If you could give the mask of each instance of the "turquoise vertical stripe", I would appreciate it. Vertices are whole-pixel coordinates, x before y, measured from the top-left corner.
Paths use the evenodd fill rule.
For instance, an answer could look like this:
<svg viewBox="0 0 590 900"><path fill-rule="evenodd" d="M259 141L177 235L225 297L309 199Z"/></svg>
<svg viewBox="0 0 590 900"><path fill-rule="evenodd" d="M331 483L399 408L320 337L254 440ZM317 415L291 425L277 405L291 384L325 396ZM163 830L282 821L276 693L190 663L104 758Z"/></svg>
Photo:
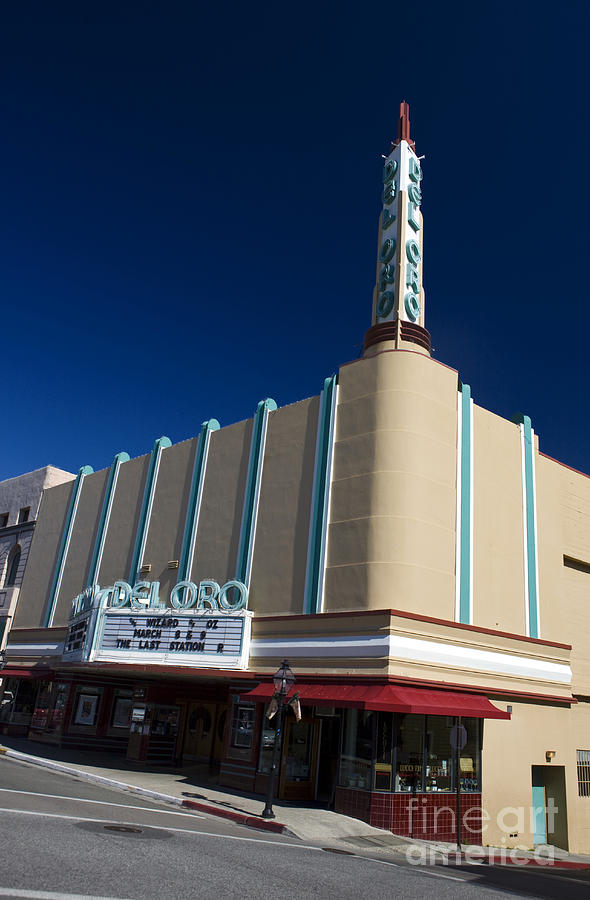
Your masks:
<svg viewBox="0 0 590 900"><path fill-rule="evenodd" d="M471 464L471 423L472 411L470 385L462 384L460 388L461 400L461 419L460 452L461 489L460 504L461 515L460 520L460 533L457 537L460 543L460 564L458 573L459 581L459 622L471 625L471 592L472 588L471 553L471 483L472 479Z"/></svg>
<svg viewBox="0 0 590 900"><path fill-rule="evenodd" d="M46 615L42 627L52 627L53 621L67 556L73 530L77 508L85 476L93 473L93 468L89 466L82 466L79 471L74 482L67 511L56 563L50 590Z"/></svg>
<svg viewBox="0 0 590 900"><path fill-rule="evenodd" d="M335 425L337 386L337 374L325 380L320 402L312 500L304 606L305 613L321 613L323 602L324 572L329 509L330 477Z"/></svg>
<svg viewBox="0 0 590 900"><path fill-rule="evenodd" d="M546 806L545 787L541 786L532 786L532 799L533 839L534 845L541 844L546 844L547 840L546 817Z"/></svg>
<svg viewBox="0 0 590 900"><path fill-rule="evenodd" d="M258 404L254 419L247 479L235 577L249 588L260 488L262 473L264 452L269 412L275 410L277 406L274 400L268 398Z"/></svg>
<svg viewBox="0 0 590 900"><path fill-rule="evenodd" d="M145 546L159 468L162 450L171 446L171 442L168 437L164 436L155 441L154 446L151 453L136 536L135 544L129 572L129 584L134 585L138 576Z"/></svg>
<svg viewBox="0 0 590 900"><path fill-rule="evenodd" d="M524 451L524 470L526 535L526 558L528 589L527 603L528 601L529 636L539 638L538 594L537 573L536 525L535 504L534 465L534 455L533 434L530 416L523 415L521 419L523 429Z"/></svg>
<svg viewBox="0 0 590 900"><path fill-rule="evenodd" d="M210 419L202 424L196 450L183 539L177 582L190 580L201 502L205 473L207 462L211 432L220 430L220 423L215 419Z"/></svg>
<svg viewBox="0 0 590 900"><path fill-rule="evenodd" d="M112 506L121 463L129 461L130 457L126 452L119 452L114 458L109 471L101 513L94 548L87 581L88 587L92 586L98 578Z"/></svg>

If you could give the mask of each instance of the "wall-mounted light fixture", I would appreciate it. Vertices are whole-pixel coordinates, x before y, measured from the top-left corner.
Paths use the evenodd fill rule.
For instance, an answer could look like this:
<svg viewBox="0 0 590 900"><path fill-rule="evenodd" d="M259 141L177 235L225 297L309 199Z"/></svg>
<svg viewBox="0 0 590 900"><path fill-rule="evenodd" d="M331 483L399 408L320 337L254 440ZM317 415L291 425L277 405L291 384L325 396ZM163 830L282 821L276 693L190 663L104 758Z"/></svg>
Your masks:
<svg viewBox="0 0 590 900"><path fill-rule="evenodd" d="M546 750L545 753L546 761L549 762L554 758L556 754L556 750Z"/></svg>

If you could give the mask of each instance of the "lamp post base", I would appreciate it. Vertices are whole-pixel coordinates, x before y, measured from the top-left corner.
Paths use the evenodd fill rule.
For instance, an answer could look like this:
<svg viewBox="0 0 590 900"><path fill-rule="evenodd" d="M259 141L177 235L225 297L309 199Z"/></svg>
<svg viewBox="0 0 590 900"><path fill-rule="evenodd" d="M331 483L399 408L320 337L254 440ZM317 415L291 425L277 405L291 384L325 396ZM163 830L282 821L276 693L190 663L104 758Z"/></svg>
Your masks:
<svg viewBox="0 0 590 900"><path fill-rule="evenodd" d="M261 815L262 818L267 819L274 819L275 815L272 809L272 807L267 805L264 809Z"/></svg>

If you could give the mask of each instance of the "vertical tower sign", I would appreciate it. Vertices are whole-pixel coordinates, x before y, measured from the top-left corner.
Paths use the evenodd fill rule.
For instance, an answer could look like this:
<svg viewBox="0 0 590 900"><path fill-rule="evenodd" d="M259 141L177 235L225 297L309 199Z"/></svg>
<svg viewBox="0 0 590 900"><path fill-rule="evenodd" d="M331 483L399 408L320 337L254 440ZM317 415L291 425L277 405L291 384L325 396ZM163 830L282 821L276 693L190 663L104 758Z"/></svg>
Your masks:
<svg viewBox="0 0 590 900"><path fill-rule="evenodd" d="M385 161L383 171L383 207L380 220L376 286L374 291L373 314L373 325L400 320L424 326L424 292L422 286L422 215L420 209L422 196L421 189L422 171L409 134L409 106L404 101L400 108L400 120L397 139Z"/></svg>

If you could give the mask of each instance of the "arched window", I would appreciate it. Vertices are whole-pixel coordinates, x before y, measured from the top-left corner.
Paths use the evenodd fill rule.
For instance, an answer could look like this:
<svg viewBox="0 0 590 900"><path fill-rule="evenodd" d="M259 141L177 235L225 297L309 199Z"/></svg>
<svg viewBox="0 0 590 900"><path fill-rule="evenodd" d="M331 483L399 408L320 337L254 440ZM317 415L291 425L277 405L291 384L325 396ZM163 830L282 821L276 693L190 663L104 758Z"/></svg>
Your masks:
<svg viewBox="0 0 590 900"><path fill-rule="evenodd" d="M19 566L21 557L21 547L17 544L12 549L9 555L7 565L7 573L5 585L7 587L14 586L16 581Z"/></svg>

